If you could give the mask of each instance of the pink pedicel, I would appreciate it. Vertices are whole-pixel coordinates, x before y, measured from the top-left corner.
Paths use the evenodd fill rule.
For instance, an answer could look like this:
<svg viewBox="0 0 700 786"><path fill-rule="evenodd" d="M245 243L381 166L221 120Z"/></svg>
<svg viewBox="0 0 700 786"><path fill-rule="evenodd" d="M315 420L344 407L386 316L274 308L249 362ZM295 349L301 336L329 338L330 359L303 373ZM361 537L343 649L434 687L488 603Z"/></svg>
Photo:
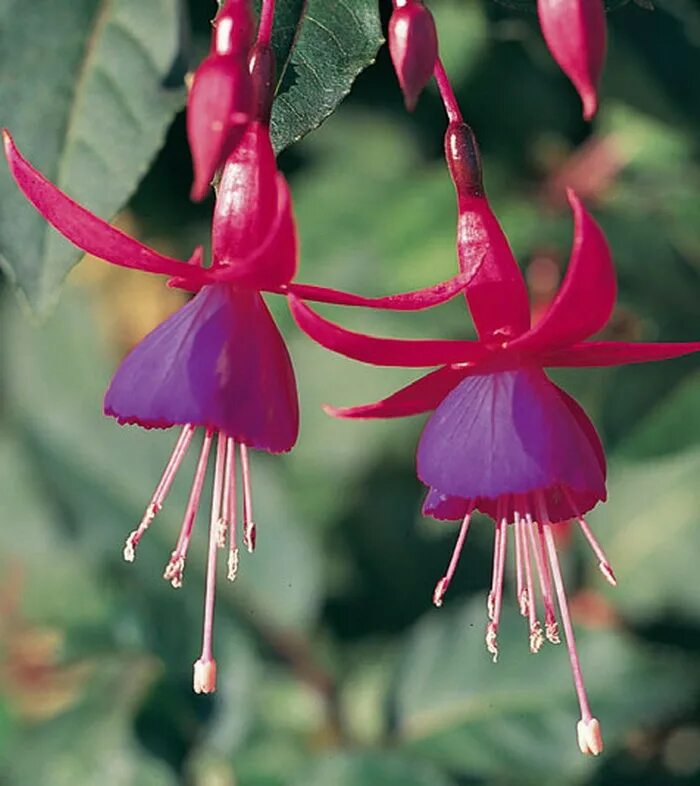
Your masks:
<svg viewBox="0 0 700 786"><path fill-rule="evenodd" d="M573 84L580 95L583 106L583 117L590 121L596 113L598 106L598 87L605 60L607 33L604 4L603 0L538 0L538 13L543 36L554 59Z"/></svg>
<svg viewBox="0 0 700 786"><path fill-rule="evenodd" d="M546 640L558 644L562 625L580 709L577 736L582 753L598 755L603 748L600 726L589 707L554 540L554 530L571 519L577 519L607 581L616 584L615 574L583 515L606 497L606 464L602 443L582 407L548 378L544 367L612 365L677 357L700 350L700 342L654 344L590 341L589 337L602 329L610 318L616 298L616 275L604 233L572 191L567 194L574 217L574 242L564 282L544 315L531 325L526 286L504 234L489 205L483 189L478 152L472 131L464 124L440 62L435 73L451 120L445 138L446 157L456 191L458 211L457 251L461 273L467 279L464 291L479 337L478 341L380 338L349 331L319 315L295 297L290 297L291 310L300 328L322 346L356 360L381 366L440 367L381 401L350 408L327 408L333 416L348 418L394 418L434 411L423 431L417 451L417 475L428 488L423 513L442 520L463 520L447 571L434 588L433 602L440 606L454 574L475 510L496 521L492 583L487 602L486 648L495 661L498 655L498 636L509 535L513 532L517 602L521 613L527 620L529 649L535 654Z"/></svg>
<svg viewBox="0 0 700 786"><path fill-rule="evenodd" d="M389 22L388 39L390 54L398 80L404 96L406 108L411 112L415 107L420 94L431 78L437 57L438 47L437 35L432 14L420 0L394 0L394 9Z"/></svg>
<svg viewBox="0 0 700 786"><path fill-rule="evenodd" d="M248 0L227 0L214 21L210 52L194 73L187 101L187 134L193 162L194 178L191 194L193 200L200 201L205 197L216 172L240 141L249 122L253 119L256 101L255 91L248 64L249 53L253 43L254 25Z"/></svg>

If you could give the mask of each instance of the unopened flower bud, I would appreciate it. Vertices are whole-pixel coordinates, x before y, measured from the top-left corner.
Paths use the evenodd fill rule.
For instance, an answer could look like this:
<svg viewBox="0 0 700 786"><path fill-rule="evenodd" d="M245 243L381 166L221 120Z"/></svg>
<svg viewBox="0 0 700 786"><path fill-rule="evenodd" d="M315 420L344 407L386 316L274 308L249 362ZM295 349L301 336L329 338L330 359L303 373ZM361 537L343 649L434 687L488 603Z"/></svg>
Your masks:
<svg viewBox="0 0 700 786"><path fill-rule="evenodd" d="M187 133L193 161L194 179L191 196L196 201L203 199L216 172L240 141L253 114L255 106L255 93L248 65L248 56L254 33L254 25L248 0L228 0L214 22L210 52L194 74L187 105Z"/></svg>
<svg viewBox="0 0 700 786"><path fill-rule="evenodd" d="M554 59L575 86L582 100L584 119L589 120L596 114L598 103L597 89L604 63L606 51L606 20L603 0L538 0L538 13L543 36Z"/></svg>
<svg viewBox="0 0 700 786"><path fill-rule="evenodd" d="M227 156L240 142L251 119L254 105L254 92L246 60L236 56L222 56L214 54L208 56L197 70L189 95L187 109L187 127L188 139L193 161L194 175L191 197L196 201L203 199L216 172L224 162Z"/></svg>
<svg viewBox="0 0 700 786"><path fill-rule="evenodd" d="M391 58L404 96L406 108L410 111L414 109L421 92L431 78L438 54L438 42L434 20L430 11L418 0L396 0L394 11L389 22L388 39Z"/></svg>

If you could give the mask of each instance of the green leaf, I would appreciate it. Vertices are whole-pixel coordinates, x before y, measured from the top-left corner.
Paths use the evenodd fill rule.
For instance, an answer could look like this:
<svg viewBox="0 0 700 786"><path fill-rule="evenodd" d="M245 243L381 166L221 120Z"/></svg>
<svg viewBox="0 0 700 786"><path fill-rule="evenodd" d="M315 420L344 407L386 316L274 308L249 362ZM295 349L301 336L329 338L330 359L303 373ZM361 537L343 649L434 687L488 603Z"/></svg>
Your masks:
<svg viewBox="0 0 700 786"><path fill-rule="evenodd" d="M694 373L683 379L679 385L656 405L646 417L616 449L615 455L635 459L650 458L689 449L700 442L700 373Z"/></svg>
<svg viewBox="0 0 700 786"><path fill-rule="evenodd" d="M340 0L330 3L325 0L277 0L275 11L272 39L277 65L278 83L271 121L271 133L275 150L279 152L317 127L331 114L349 92L353 82L360 72L374 61L377 51L383 42L377 0ZM261 0L256 0L257 10L261 5ZM224 0L218 0L220 7Z"/></svg>
<svg viewBox="0 0 700 786"><path fill-rule="evenodd" d="M700 548L700 453L697 448L668 458L618 467L611 477L609 487L609 503L589 515L590 520L604 544L605 549L618 578L618 587L606 593L615 607L639 622L646 622L669 611L686 615L695 620L700 620L700 583L694 579L697 573L697 555Z"/></svg>
<svg viewBox="0 0 700 786"><path fill-rule="evenodd" d="M328 755L305 770L302 775L291 782L291 786L376 786L450 786L451 781L429 766L395 754L367 753L337 753Z"/></svg>
<svg viewBox="0 0 700 786"><path fill-rule="evenodd" d="M274 147L279 152L317 127L332 113L349 92L354 80L363 69L372 63L383 40L380 26L377 0L340 0L330 3L325 0L308 0L304 3L292 0L279 4L275 26L281 45L276 47L278 70L281 79L272 111L271 130ZM287 40L290 46L286 56L280 54ZM294 29L294 35L283 38L285 29Z"/></svg>
<svg viewBox="0 0 700 786"><path fill-rule="evenodd" d="M405 747L431 761L468 775L518 777L518 782L559 784L577 782L592 770L594 763L580 754L574 733L578 715L565 646L546 645L536 656L528 652L527 625L512 607L505 607L499 632L499 663L494 665L484 647L486 611L482 598L457 610L429 614L405 645L405 659L397 679L395 703L399 734ZM614 749L628 732L651 719L656 721L684 704L689 694L687 669L669 658L658 659L624 637L609 632L577 630L577 641L593 710L600 719L607 749Z"/></svg>
<svg viewBox="0 0 700 786"><path fill-rule="evenodd" d="M184 90L164 86L178 55L181 5L177 0L79 0L58 4L51 0L8 0L0 13L0 28L3 33L0 49L0 125L10 128L20 148L43 173L74 198L105 218L113 216L132 194L164 140L165 132L184 99ZM82 253L55 232L26 202L3 165L0 169L0 264L35 311L42 313L56 300L57 288Z"/></svg>

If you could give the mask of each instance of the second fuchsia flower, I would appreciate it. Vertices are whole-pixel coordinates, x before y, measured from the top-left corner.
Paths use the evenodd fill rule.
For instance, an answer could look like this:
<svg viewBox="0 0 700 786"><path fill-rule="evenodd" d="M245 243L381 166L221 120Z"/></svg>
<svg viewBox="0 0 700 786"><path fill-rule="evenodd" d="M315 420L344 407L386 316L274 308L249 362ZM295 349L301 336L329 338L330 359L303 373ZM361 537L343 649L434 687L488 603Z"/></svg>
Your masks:
<svg viewBox="0 0 700 786"><path fill-rule="evenodd" d="M555 527L576 518L596 555L605 578L616 583L610 564L583 516L606 497L606 461L600 438L582 408L548 378L543 368L559 366L605 366L672 358L700 350L700 342L643 344L585 340L606 326L616 299L616 279L610 253L603 233L573 193L568 193L575 220L573 249L565 280L546 314L531 328L526 285L484 193L477 150L471 130L454 120L447 130L445 150L458 198L458 252L460 268L467 279L465 293L478 333L479 341L387 339L351 332L324 319L292 297L292 310L299 327L322 346L351 358L380 366L441 367L380 402L346 409L329 408L329 413L346 418L390 418L414 415L434 410L421 435L417 453L417 473L428 489L423 512L437 519L463 520L449 568L435 588L434 603L440 606L455 571L474 511L480 510L496 521L492 584L488 597L487 647L496 661L509 530L513 533L517 597L521 612L528 620L530 650L535 653L545 640L560 642L555 603L564 629L581 715L576 732L582 753L600 754L603 744L598 720L590 713L554 539ZM544 614L544 629L538 618L538 595Z"/></svg>

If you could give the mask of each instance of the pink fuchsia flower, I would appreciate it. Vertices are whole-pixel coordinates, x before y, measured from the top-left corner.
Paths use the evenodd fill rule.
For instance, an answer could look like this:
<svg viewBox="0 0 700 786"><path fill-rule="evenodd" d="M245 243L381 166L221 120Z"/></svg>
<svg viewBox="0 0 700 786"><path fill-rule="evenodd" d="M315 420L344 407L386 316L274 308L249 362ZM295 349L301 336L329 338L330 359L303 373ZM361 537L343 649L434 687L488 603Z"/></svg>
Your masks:
<svg viewBox="0 0 700 786"><path fill-rule="evenodd" d="M424 290L386 298L367 298L322 287L291 283L297 267L297 241L289 188L277 169L266 125L253 121L224 167L213 223L213 259L211 267L203 268L201 248L186 263L163 255L134 240L73 201L23 159L8 132L3 132L6 157L13 177L28 200L63 235L82 250L115 265L169 277L169 284L197 294L135 347L118 368L104 397L104 412L123 424L136 424L148 429L182 427L175 447L139 525L127 538L123 556L132 562L139 541L163 506L197 430L204 436L178 541L163 575L176 588L182 584L185 561L201 499L210 454L215 456L205 603L203 652L195 665L194 686L197 692L213 692L216 681L216 664L211 653L217 548L228 547L228 579L235 579L239 561L238 509L240 501L244 545L252 552L255 540L248 447L276 454L291 450L297 438L299 425L296 383L288 351L260 292L288 293L325 302L395 309L424 308L454 296L465 286L463 275ZM241 484L236 480L239 463Z"/></svg>
<svg viewBox="0 0 700 786"><path fill-rule="evenodd" d="M431 78L438 54L438 44L436 28L432 14L420 0L393 0L394 9L389 22L388 39L390 54L398 80L404 96L406 108L410 111L414 109L420 94Z"/></svg>
<svg viewBox="0 0 700 786"><path fill-rule="evenodd" d="M205 197L215 173L240 141L254 113L255 99L253 82L249 70L248 59L255 30L249 0L227 0L214 20L210 52L194 73L187 101L187 133L193 161L194 179L191 194L193 200L200 201Z"/></svg>
<svg viewBox="0 0 700 786"><path fill-rule="evenodd" d="M574 85L582 100L584 118L589 121L595 115L598 105L598 86L605 61L607 32L603 0L538 0L538 13L543 36L554 59Z"/></svg>
<svg viewBox="0 0 700 786"><path fill-rule="evenodd" d="M575 221L573 249L565 279L546 314L531 328L526 287L507 241L484 195L477 150L469 128L453 121L446 136L446 153L457 192L459 212L458 247L460 267L468 282L465 291L480 340L408 340L373 337L349 331L321 317L293 296L290 300L293 315L301 329L322 346L359 361L383 366L440 367L380 402L343 409L328 408L331 415L348 418L390 418L414 415L434 410L423 431L417 451L417 475L429 489L423 511L434 518L463 520L449 567L435 588L434 603L439 607L454 575L474 511L480 510L496 522L492 585L488 597L487 649L496 661L508 537L511 530L515 546L517 597L522 615L528 619L530 651L537 652L545 639L559 643L555 597L566 638L581 715L577 730L581 752L597 754L603 749L600 727L589 708L553 534L560 523L576 519L598 558L601 570L610 583L616 583L612 568L583 516L606 496L606 464L603 448L595 429L581 407L549 379L544 368L560 366L605 366L672 358L700 350L700 343L634 343L585 340L606 325L616 300L616 278L605 235L572 191L568 194ZM538 590L544 613L544 632L538 617Z"/></svg>

